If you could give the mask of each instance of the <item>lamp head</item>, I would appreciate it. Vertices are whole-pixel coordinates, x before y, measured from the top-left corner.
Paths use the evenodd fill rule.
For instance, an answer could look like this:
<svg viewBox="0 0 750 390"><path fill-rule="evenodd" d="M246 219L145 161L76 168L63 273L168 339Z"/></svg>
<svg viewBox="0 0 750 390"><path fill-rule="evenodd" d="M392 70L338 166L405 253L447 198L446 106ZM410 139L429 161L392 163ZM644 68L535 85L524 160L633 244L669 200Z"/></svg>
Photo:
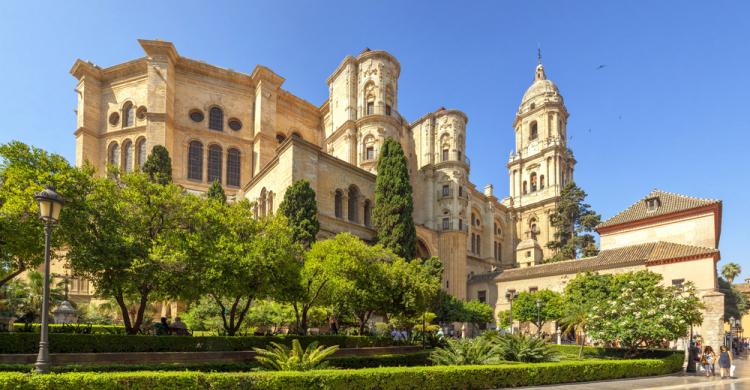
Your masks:
<svg viewBox="0 0 750 390"><path fill-rule="evenodd" d="M35 194L35 198L39 204L40 210L40 218L46 222L57 223L59 219L60 212L65 201L63 197L56 193L53 186L47 185L45 189Z"/></svg>

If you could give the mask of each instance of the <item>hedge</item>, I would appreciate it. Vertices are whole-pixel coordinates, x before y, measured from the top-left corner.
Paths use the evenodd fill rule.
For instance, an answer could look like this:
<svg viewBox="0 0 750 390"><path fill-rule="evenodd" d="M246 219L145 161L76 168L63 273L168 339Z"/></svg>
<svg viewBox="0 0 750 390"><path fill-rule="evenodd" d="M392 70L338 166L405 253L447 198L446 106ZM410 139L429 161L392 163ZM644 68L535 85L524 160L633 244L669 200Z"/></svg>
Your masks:
<svg viewBox="0 0 750 390"><path fill-rule="evenodd" d="M582 358L613 359L617 359L630 358L628 349L620 348L611 348L593 347L585 346L583 351ZM669 357L675 354L684 357L684 351L679 350L657 349L642 349L637 351L637 358L655 358L657 359ZM549 344L550 348L558 352L566 359L578 359L580 346L568 344L563 345Z"/></svg>
<svg viewBox="0 0 750 390"><path fill-rule="evenodd" d="M116 334L125 335L125 327L121 325L105 325L83 324L49 324L49 332L54 333L92 334ZM13 323L13 332L33 332L38 333L40 332L41 324L37 323L30 324L18 323Z"/></svg>
<svg viewBox="0 0 750 390"><path fill-rule="evenodd" d="M16 373L0 373L0 389L28 389L45 388L81 390L86 389L238 389L283 389L287 390L316 388L333 389L383 389L423 388L436 389L495 388L602 380L667 374L681 370L682 360L674 355L663 359L570 361L553 363L529 363L510 365L466 366L394 367L351 370L323 370L303 372L259 372L235 373L167 372L89 373L71 373L40 375Z"/></svg>
<svg viewBox="0 0 750 390"><path fill-rule="evenodd" d="M247 362L239 363L208 362L204 363L171 363L149 364L104 364L81 365L77 364L61 365L52 365L51 370L56 373L73 372L120 372L143 371L181 371L185 370L205 372L240 372L258 370L260 365L255 360ZM429 356L432 351L421 351L416 353L400 354L390 354L371 356L332 357L327 360L330 367L335 368L355 369L359 368L423 366L430 365ZM0 372L32 372L34 364L0 364Z"/></svg>
<svg viewBox="0 0 750 390"><path fill-rule="evenodd" d="M243 351L250 350L254 347L265 347L272 341L290 345L292 339L299 339L303 347L315 341L322 345L338 345L342 348L389 346L394 344L390 338L383 338L359 336L338 336L334 335L318 336L297 336L293 335L275 336L198 336L194 337L186 336L138 336L95 334L85 335L77 334L49 333L50 352L55 353L131 352L188 352L211 351ZM38 353L39 334L31 333L0 333L0 354Z"/></svg>

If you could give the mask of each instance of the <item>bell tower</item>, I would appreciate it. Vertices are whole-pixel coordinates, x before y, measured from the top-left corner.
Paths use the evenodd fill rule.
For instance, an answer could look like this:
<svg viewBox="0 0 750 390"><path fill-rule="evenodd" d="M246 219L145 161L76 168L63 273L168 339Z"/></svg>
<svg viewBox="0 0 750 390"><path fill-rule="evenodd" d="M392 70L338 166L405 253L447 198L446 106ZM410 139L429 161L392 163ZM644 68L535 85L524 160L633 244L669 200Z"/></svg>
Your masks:
<svg viewBox="0 0 750 390"><path fill-rule="evenodd" d="M509 175L511 204L516 227L516 262L520 267L540 264L555 253L546 247L548 242L554 239L554 230L550 223L550 213L556 208L563 186L573 179L574 166L576 162L566 143L568 113L564 104L563 98L555 84L547 78L540 56L534 74L534 81L524 94L513 124L515 135L515 150L511 152L507 166Z"/></svg>

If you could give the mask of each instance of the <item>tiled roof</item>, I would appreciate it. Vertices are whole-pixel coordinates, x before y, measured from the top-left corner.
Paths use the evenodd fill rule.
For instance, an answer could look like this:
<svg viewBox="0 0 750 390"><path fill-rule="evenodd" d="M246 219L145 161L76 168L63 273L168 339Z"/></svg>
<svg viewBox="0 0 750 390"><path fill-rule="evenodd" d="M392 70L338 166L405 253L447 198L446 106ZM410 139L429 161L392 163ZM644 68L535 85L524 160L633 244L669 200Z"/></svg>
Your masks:
<svg viewBox="0 0 750 390"><path fill-rule="evenodd" d="M568 274L632 266L643 265L649 262L677 259L696 256L712 256L718 253L718 249L700 247L660 241L623 247L602 251L597 256L521 268L516 268L503 271L495 280L501 281L516 280L555 275Z"/></svg>
<svg viewBox="0 0 750 390"><path fill-rule="evenodd" d="M721 202L720 200L696 198L655 189L646 196L629 207L611 218L599 224L597 228L612 226L643 219L691 209ZM660 203L659 207L652 211L649 211L646 204L646 199L658 198Z"/></svg>
<svg viewBox="0 0 750 390"><path fill-rule="evenodd" d="M500 270L496 270L498 271L487 272L478 274L474 274L469 277L468 282L471 283L477 283L491 281L498 275L503 271Z"/></svg>

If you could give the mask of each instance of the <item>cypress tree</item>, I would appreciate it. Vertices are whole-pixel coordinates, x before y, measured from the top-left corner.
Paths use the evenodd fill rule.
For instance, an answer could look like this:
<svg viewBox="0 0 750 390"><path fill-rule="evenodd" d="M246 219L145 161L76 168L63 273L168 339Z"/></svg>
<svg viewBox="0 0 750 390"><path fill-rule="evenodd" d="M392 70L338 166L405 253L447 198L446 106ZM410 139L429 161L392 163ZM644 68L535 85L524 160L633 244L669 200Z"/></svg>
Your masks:
<svg viewBox="0 0 750 390"><path fill-rule="evenodd" d="M147 173L152 181L163 185L172 182L172 170L171 159L167 150L163 145L155 145L143 167L143 172Z"/></svg>
<svg viewBox="0 0 750 390"><path fill-rule="evenodd" d="M221 185L218 180L214 180L210 186L207 193L207 197L218 201L222 203L226 203L226 195Z"/></svg>
<svg viewBox="0 0 750 390"><path fill-rule="evenodd" d="M288 222L292 229L293 239L297 242L301 243L305 248L309 248L315 240L320 227L318 219L316 197L315 191L311 187L308 181L304 180L298 180L287 189L282 202L279 206L279 211L287 218Z"/></svg>
<svg viewBox="0 0 750 390"><path fill-rule="evenodd" d="M375 194L375 205L373 211L373 220L377 233L377 241L384 246L403 258L410 260L416 256L416 232L412 215L413 207L412 188L410 181L405 154L399 142L391 138L387 138L383 144L378 161Z"/></svg>

